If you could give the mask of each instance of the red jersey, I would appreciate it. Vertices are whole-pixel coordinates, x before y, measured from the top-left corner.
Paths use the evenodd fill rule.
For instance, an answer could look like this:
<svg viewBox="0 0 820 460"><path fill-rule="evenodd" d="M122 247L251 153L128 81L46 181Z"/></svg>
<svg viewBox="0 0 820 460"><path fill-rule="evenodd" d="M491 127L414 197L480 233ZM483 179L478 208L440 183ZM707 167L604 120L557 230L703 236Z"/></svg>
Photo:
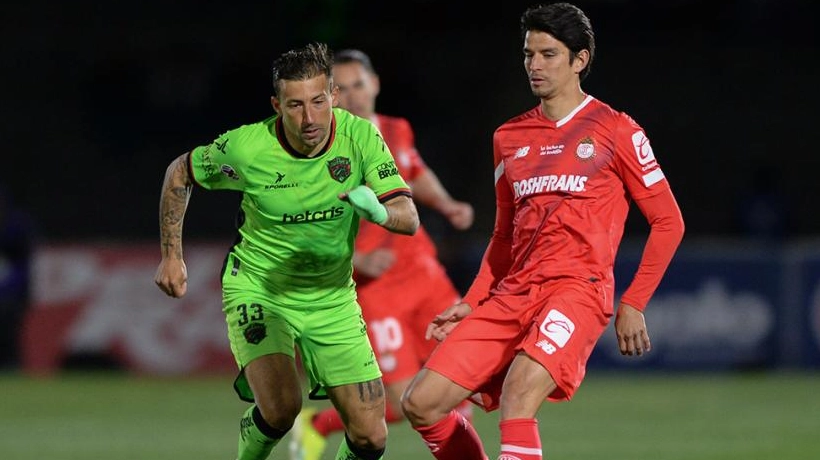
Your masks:
<svg viewBox="0 0 820 460"><path fill-rule="evenodd" d="M610 291L614 291L613 269L615 257L621 240L631 200L641 200L669 191L669 185L656 159L643 129L629 116L588 95L581 105L563 119L553 122L544 116L539 106L507 121L495 131L493 139L496 193L498 218L491 243L505 248L494 252L488 249L487 255L493 262L496 274L491 272L485 260L482 270L464 300L476 307L489 293L510 294L526 293L530 287L558 277L574 277L601 281ZM641 294L636 303L646 302L663 275L656 270L635 279ZM676 246L672 246L661 258L670 258Z"/></svg>
<svg viewBox="0 0 820 460"><path fill-rule="evenodd" d="M361 219L359 233L355 242L355 251L368 252L378 248L388 248L393 250L398 262L376 279L368 278L354 273L354 278L359 286L371 283L392 283L395 278L407 276L415 271L427 272L430 264L438 264L436 246L421 224L413 236L395 234L378 225ZM413 130L409 122L403 118L378 114L374 122L380 131L394 158L400 174L409 183L428 169L426 165L416 149Z"/></svg>

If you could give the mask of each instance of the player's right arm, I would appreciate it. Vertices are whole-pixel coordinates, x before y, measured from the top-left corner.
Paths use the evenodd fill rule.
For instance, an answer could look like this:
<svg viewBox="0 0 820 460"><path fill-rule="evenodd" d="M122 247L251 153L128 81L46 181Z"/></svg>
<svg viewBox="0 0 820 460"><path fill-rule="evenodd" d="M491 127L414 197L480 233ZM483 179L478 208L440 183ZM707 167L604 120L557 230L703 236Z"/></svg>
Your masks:
<svg viewBox="0 0 820 460"><path fill-rule="evenodd" d="M499 130L494 135L493 145L494 155L494 173L496 204L496 217L492 236L483 256L478 273L464 297L463 302L473 307L479 306L489 295L490 290L496 286L508 273L512 265L512 242L515 208L513 192L507 181L499 138Z"/></svg>
<svg viewBox="0 0 820 460"><path fill-rule="evenodd" d="M183 296L187 289L187 269L183 259L182 240L182 232L184 216L188 205L192 189L192 183L188 165L188 152L178 157L167 167L161 191L159 223L160 229L161 254L162 259L155 275L155 282L159 288L169 296L178 298Z"/></svg>

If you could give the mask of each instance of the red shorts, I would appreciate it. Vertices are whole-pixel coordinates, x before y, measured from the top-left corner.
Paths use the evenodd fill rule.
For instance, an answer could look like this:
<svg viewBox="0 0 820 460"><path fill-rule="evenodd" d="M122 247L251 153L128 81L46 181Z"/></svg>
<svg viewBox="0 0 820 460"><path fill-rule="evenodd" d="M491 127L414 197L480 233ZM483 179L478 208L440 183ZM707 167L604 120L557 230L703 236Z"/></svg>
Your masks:
<svg viewBox="0 0 820 460"><path fill-rule="evenodd" d="M613 313L612 293L599 283L576 279L558 279L532 288L528 294L514 295L498 295L491 297L462 321L440 345L424 366L481 395L481 401L474 400L488 411L498 408L503 380L512 361L520 350L547 368L558 388L546 398L553 401L569 400L584 378L587 361L597 341L603 333Z"/></svg>
<svg viewBox="0 0 820 460"><path fill-rule="evenodd" d="M434 317L448 307L458 302L461 296L442 268L441 270L421 270L400 279L394 278L388 282L373 281L358 289L358 298L368 329L368 335L383 375L383 382L387 384L411 378L417 373L438 343L435 339L425 340L426 329Z"/></svg>

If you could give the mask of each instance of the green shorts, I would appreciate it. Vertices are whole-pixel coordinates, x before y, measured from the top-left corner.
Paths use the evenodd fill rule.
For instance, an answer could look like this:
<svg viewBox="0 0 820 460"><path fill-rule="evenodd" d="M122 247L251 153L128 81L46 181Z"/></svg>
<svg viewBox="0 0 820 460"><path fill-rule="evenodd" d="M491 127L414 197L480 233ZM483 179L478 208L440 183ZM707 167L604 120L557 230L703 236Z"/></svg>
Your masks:
<svg viewBox="0 0 820 460"><path fill-rule="evenodd" d="M282 353L295 358L298 352L311 389L309 399L327 399L326 388L368 381L380 378L382 374L377 364L367 333L366 324L354 295L341 297L340 301L329 303L283 303L281 295L277 296L265 289L244 270L234 274L229 270L223 276L223 305L231 349L240 371L234 385L240 399L251 402L255 400L244 375L244 367L254 359L267 354Z"/></svg>

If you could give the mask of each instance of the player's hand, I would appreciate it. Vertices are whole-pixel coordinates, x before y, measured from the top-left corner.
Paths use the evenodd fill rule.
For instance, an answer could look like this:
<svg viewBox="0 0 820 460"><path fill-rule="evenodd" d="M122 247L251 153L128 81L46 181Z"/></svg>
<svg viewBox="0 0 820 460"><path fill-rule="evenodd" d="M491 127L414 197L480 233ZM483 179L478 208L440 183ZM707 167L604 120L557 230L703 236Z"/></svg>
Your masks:
<svg viewBox="0 0 820 460"><path fill-rule="evenodd" d="M474 219L474 209L470 203L459 201L454 201L442 206L440 209L441 214L445 216L453 227L459 230L465 230L472 226Z"/></svg>
<svg viewBox="0 0 820 460"><path fill-rule="evenodd" d="M615 330L618 343L621 354L630 356L635 355L641 355L651 350L651 345L645 322L644 314L639 310L631 306L621 302L616 312Z"/></svg>
<svg viewBox="0 0 820 460"><path fill-rule="evenodd" d="M365 253L354 253L353 262L354 269L359 273L370 278L377 278L394 265L396 258L394 251L386 248L377 248L372 251Z"/></svg>
<svg viewBox="0 0 820 460"><path fill-rule="evenodd" d="M155 275L154 281L161 290L171 297L179 298L185 295L187 288L187 268L183 259L171 258L163 258L159 266Z"/></svg>
<svg viewBox="0 0 820 460"><path fill-rule="evenodd" d="M425 336L427 340L434 338L438 341L444 340L449 333L457 326L460 321L472 312L472 308L469 304L461 302L449 307L435 317L428 326Z"/></svg>
<svg viewBox="0 0 820 460"><path fill-rule="evenodd" d="M353 189L338 195L339 199L350 202L354 209L360 216L369 221L380 225L384 224L388 218L388 213L386 207L379 202L373 190L365 185L360 185Z"/></svg>

